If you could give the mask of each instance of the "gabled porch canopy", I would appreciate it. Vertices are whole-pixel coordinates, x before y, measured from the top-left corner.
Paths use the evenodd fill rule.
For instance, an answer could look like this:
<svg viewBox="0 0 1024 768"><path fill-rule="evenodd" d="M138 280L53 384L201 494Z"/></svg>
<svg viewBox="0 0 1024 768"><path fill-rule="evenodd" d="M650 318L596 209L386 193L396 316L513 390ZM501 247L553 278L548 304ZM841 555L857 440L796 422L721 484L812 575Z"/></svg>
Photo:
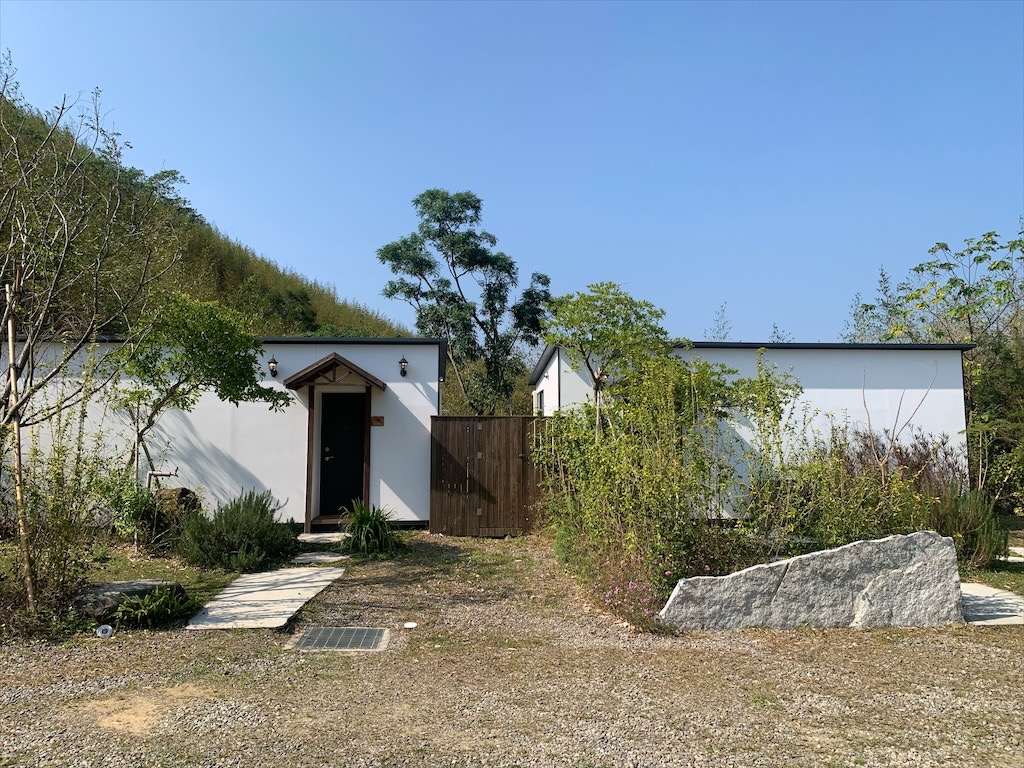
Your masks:
<svg viewBox="0 0 1024 768"><path fill-rule="evenodd" d="M377 387L382 391L386 389L386 384L382 381L337 353L331 353L313 364L285 379L283 383L288 389L297 390L305 386L320 384L351 384Z"/></svg>

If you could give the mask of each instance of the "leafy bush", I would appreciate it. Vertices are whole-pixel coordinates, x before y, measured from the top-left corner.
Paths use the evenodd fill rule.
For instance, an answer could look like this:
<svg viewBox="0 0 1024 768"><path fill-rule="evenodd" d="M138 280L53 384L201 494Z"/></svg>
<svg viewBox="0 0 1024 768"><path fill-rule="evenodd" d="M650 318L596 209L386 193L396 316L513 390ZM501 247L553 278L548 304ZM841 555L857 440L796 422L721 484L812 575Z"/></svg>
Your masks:
<svg viewBox="0 0 1024 768"><path fill-rule="evenodd" d="M296 538L289 526L275 521L275 514L279 506L269 491L261 492L251 490L219 507L211 518L197 512L184 518L175 545L175 550L186 562L199 567L219 567L240 572L252 572L270 567L292 556L298 547Z"/></svg>
<svg viewBox="0 0 1024 768"><path fill-rule="evenodd" d="M347 535L342 546L344 550L368 556L376 555L385 556L392 554L402 547L402 542L393 525L390 512L374 505L366 504L358 500L353 500L350 506L343 509L347 519L342 529Z"/></svg>
<svg viewBox="0 0 1024 768"><path fill-rule="evenodd" d="M167 505L159 504L153 492L138 483L130 471L108 478L102 485L102 492L109 506L111 525L116 535L129 541L138 549L154 554L164 553L171 548L180 516L177 511Z"/></svg>
<svg viewBox="0 0 1024 768"><path fill-rule="evenodd" d="M192 616L199 608L198 602L191 598L185 597L171 586L161 586L144 596L129 596L118 607L111 618L114 625L121 628L142 628L151 629L175 623Z"/></svg>
<svg viewBox="0 0 1024 768"><path fill-rule="evenodd" d="M49 420L24 433L23 496L28 570L30 574L36 610L33 617L25 581L26 551L19 548L18 564L12 569L11 579L2 579L4 624L27 632L46 631L62 622L72 592L80 581L90 560L93 541L99 535L105 535L108 520L101 484L110 472L111 458L103 449L104 434L86 430L86 402L80 402L73 407L61 408L71 396L60 387L47 405L55 410ZM0 518L12 536L17 536L14 478L9 445L13 437L5 431L0 437L3 464L0 468ZM83 381L91 374L87 366Z"/></svg>
<svg viewBox="0 0 1024 768"><path fill-rule="evenodd" d="M728 370L699 361L686 363L671 357L653 358L597 412L591 405L558 413L546 422L535 447L535 457L545 471L547 524L553 533L557 555L582 582L593 588L596 601L631 621L643 624L660 608L677 580L687 575L723 575L760 561L764 555L763 541L723 522L722 517L737 506L742 480L737 471L744 448L725 419L727 402L751 424L776 418L797 390L788 382L764 368L755 379L727 380Z"/></svg>
<svg viewBox="0 0 1024 768"><path fill-rule="evenodd" d="M929 519L927 527L953 539L960 564L976 569L987 567L996 559L1007 554L1008 532L999 525L994 500L983 492L969 491L960 495L948 488L932 500Z"/></svg>

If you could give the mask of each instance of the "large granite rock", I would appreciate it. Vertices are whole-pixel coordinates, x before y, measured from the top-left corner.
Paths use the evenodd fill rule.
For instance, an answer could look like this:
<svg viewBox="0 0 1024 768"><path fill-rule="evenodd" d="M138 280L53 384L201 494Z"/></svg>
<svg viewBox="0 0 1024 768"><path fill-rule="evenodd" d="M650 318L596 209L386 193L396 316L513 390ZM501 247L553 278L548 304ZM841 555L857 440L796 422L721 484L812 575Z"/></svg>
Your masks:
<svg viewBox="0 0 1024 768"><path fill-rule="evenodd" d="M827 627L934 626L963 623L960 586L953 540L928 531L911 534L858 542L773 563L755 566L724 577L696 577L679 581L660 615L661 621L681 629L700 630L752 627L790 628L802 626Z"/></svg>
<svg viewBox="0 0 1024 768"><path fill-rule="evenodd" d="M97 619L105 619L112 615L125 599L132 596L144 597L160 587L171 587L182 601L188 598L182 585L174 581L155 579L138 579L130 581L115 582L83 589L72 598L72 607L76 610Z"/></svg>

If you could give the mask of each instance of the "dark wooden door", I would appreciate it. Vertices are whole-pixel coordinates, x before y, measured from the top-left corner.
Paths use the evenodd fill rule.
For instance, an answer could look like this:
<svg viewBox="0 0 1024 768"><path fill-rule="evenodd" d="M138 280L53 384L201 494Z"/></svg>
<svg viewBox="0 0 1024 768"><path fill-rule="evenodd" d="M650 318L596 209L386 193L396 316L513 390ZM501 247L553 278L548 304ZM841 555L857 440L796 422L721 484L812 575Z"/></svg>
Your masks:
<svg viewBox="0 0 1024 768"><path fill-rule="evenodd" d="M368 457L366 447L368 430L367 417L368 393L324 393L321 402L320 516L331 516L339 514L342 507L348 507L354 499L364 499Z"/></svg>

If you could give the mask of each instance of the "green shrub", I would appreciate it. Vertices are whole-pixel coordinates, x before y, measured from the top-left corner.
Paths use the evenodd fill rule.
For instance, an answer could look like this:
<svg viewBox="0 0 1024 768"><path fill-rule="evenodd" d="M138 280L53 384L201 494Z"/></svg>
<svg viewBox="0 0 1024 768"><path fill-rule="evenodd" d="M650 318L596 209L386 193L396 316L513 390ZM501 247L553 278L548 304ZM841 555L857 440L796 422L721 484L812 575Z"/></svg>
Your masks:
<svg viewBox="0 0 1024 768"><path fill-rule="evenodd" d="M269 492L249 491L219 507L211 518L196 512L183 519L175 544L175 550L186 562L199 567L221 567L227 570L249 572L269 568L285 560L296 552L299 545L289 525L275 522L275 514L279 506Z"/></svg>
<svg viewBox="0 0 1024 768"><path fill-rule="evenodd" d="M953 538L960 564L973 568L987 568L996 558L1007 555L1008 532L999 525L994 500L982 492L974 491L958 494L948 488L932 500L928 527L943 535Z"/></svg>
<svg viewBox="0 0 1024 768"><path fill-rule="evenodd" d="M374 505L366 504L358 500L353 500L349 507L343 508L347 519L342 529L347 535L342 545L343 550L367 556L386 556L392 554L402 547L402 542L393 525L390 512Z"/></svg>
<svg viewBox="0 0 1024 768"><path fill-rule="evenodd" d="M656 358L637 371L632 385L619 387L617 396L606 400L599 415L590 404L554 415L539 432L534 454L545 475L545 516L560 560L592 591L595 602L632 622L644 625L660 609L678 578L695 575L724 575L760 561L766 556L763 540L721 519L739 500L742 480L738 473L743 447L725 418L726 402L750 422L775 420L796 391L790 382L762 368L757 378L728 381L728 370L699 361L684 362L674 358Z"/></svg>
<svg viewBox="0 0 1024 768"><path fill-rule="evenodd" d="M199 608L199 604L191 598L185 597L171 586L161 586L144 596L129 596L118 606L111 619L112 623L119 628L142 628L151 629L176 623L193 615Z"/></svg>
<svg viewBox="0 0 1024 768"><path fill-rule="evenodd" d="M115 534L122 539L131 542L135 548L153 554L160 554L170 550L179 520L173 511L157 503L153 492L137 482L131 470L104 479L100 489L109 507L111 525Z"/></svg>

